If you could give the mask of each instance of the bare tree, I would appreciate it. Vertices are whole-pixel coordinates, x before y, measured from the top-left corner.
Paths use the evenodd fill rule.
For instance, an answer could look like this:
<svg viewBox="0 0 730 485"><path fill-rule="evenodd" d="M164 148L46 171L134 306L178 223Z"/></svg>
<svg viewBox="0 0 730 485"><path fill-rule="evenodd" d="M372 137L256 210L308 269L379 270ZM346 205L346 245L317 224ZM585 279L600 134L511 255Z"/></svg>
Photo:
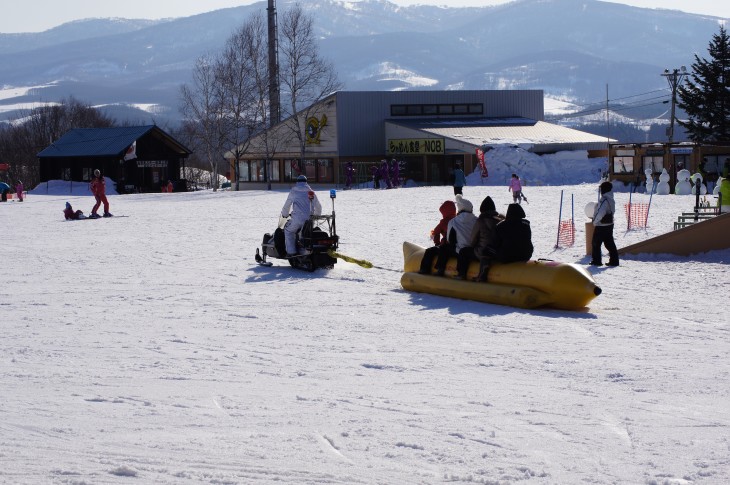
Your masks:
<svg viewBox="0 0 730 485"><path fill-rule="evenodd" d="M192 75L192 86L185 85L181 86L180 93L182 103L180 110L184 118L183 125L183 130L194 151L202 152L213 173L213 188L218 189L218 165L224 146L224 110L216 75L217 63L211 55L205 55L197 59Z"/></svg>
<svg viewBox="0 0 730 485"><path fill-rule="evenodd" d="M317 113L317 103L335 91L342 89L342 85L338 79L332 63L320 57L314 30L314 19L305 13L299 3L285 11L281 28L280 52L282 97L286 99L288 120L287 125L299 143L301 160L305 160L306 150L306 120Z"/></svg>
<svg viewBox="0 0 730 485"><path fill-rule="evenodd" d="M37 154L71 129L80 128L111 127L117 124L115 120L96 109L72 97L67 99L63 99L56 104L39 107L22 113L12 124L0 131L0 161L11 164L11 170L7 175L10 179L23 180L27 187L34 187L40 181L39 164Z"/></svg>

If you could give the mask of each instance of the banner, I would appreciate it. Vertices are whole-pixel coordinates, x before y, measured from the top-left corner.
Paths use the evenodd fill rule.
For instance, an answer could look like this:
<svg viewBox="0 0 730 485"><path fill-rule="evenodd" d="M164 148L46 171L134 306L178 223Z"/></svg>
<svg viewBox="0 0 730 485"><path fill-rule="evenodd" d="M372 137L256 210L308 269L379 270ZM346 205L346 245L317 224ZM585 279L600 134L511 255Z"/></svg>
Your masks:
<svg viewBox="0 0 730 485"><path fill-rule="evenodd" d="M445 153L445 139L441 138L434 138L430 139L388 139L388 153L392 155L433 155L431 154L442 155Z"/></svg>
<svg viewBox="0 0 730 485"><path fill-rule="evenodd" d="M476 154L479 164L481 171L481 177L484 178L488 178L488 171L486 166L485 155L486 152L481 148L476 148Z"/></svg>
<svg viewBox="0 0 730 485"><path fill-rule="evenodd" d="M136 140L135 140L126 151L124 156L124 160L126 161L131 160L137 158L136 153Z"/></svg>

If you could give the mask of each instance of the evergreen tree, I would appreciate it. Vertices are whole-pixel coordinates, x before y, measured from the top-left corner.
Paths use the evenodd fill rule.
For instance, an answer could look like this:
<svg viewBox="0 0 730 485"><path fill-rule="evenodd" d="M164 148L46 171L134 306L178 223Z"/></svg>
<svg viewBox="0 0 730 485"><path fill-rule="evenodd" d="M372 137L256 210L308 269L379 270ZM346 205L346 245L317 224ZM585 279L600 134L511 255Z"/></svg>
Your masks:
<svg viewBox="0 0 730 485"><path fill-rule="evenodd" d="M679 101L677 106L684 110L688 117L686 121L679 120L678 123L686 129L691 140L697 142L705 142L730 141L730 38L725 28L721 26L719 33L713 36L708 49L711 59L704 59L695 54L695 61L692 66L692 73L686 83L678 88Z"/></svg>

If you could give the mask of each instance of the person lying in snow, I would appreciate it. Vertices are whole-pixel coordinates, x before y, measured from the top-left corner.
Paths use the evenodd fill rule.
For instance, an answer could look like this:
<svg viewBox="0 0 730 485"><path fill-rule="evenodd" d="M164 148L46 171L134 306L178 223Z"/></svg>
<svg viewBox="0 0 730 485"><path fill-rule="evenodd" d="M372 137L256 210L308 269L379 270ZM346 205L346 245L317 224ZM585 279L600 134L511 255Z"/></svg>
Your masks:
<svg viewBox="0 0 730 485"><path fill-rule="evenodd" d="M66 220L73 220L84 219L85 217L82 211L78 210L74 211L70 203L66 202L63 212Z"/></svg>

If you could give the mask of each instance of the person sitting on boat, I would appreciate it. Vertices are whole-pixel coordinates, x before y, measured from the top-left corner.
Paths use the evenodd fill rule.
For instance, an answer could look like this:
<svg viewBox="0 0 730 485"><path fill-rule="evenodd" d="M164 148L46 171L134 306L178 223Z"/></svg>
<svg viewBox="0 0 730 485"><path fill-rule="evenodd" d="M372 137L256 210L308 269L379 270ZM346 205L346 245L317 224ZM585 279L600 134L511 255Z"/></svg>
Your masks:
<svg viewBox="0 0 730 485"><path fill-rule="evenodd" d="M321 215L322 207L316 195L308 184L306 175L299 175L297 179L296 184L291 190L281 211L281 216L285 218L290 217L284 227L286 254L284 257L290 257L297 254L296 239L297 232L300 230L311 215Z"/></svg>
<svg viewBox="0 0 730 485"><path fill-rule="evenodd" d="M473 259L479 260L479 272L475 280L484 282L487 281L487 275L497 250L497 225L505 218L496 211L496 207L491 197L487 196L482 202L480 206L480 214L472 230L469 243L473 250ZM468 268L468 260L466 264Z"/></svg>
<svg viewBox="0 0 730 485"><path fill-rule="evenodd" d="M461 194L457 194L455 198L455 203L457 211L457 215L449 221L447 227L448 243L440 247L436 265L437 275L444 276L449 257L457 256L457 278L461 279L465 279L469 261L473 258L473 251L469 244L472 231L477 218L472 212L473 208L473 204L468 200L464 198Z"/></svg>
<svg viewBox="0 0 730 485"><path fill-rule="evenodd" d="M449 221L456 216L456 206L453 201L447 200L441 204L439 208L442 218L437 225L431 232L431 236L434 246L427 248L422 259L419 271L420 274L430 275L434 259L437 257L442 246L448 243L447 236L447 229Z"/></svg>
<svg viewBox="0 0 730 485"><path fill-rule="evenodd" d="M513 203L508 206L505 219L497 224L496 229L497 244L496 253L496 260L502 263L507 263L523 261L528 261L532 256L534 248L531 239L531 229L529 220L526 219L526 215L522 206L518 203Z"/></svg>

